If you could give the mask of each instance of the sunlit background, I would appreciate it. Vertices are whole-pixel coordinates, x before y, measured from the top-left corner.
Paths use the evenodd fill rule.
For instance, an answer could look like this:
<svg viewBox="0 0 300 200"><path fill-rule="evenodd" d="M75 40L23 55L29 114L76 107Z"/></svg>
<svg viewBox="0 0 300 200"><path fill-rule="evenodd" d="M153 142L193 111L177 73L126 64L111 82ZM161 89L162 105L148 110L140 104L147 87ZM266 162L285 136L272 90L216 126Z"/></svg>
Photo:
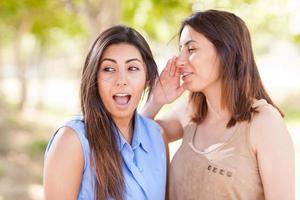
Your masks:
<svg viewBox="0 0 300 200"><path fill-rule="evenodd" d="M27 200L39 200L43 198L42 178L43 158L44 151L50 136L58 125L80 111L79 98L80 75L82 66L89 47L98 34L109 26L122 23L132 26L143 34L149 43L159 66L160 70L164 67L166 60L177 53L177 40L176 36L181 20L196 10L213 9L221 9L233 12L244 19L250 29L255 55L264 84L275 101L286 113L286 122L295 145L296 153L296 199L300 199L300 24L300 0L294 0L198 0L61 0L0 0L0 200L13 200L18 199ZM172 158L181 141L179 141L170 145ZM172 104L164 108L160 115L172 108Z"/></svg>

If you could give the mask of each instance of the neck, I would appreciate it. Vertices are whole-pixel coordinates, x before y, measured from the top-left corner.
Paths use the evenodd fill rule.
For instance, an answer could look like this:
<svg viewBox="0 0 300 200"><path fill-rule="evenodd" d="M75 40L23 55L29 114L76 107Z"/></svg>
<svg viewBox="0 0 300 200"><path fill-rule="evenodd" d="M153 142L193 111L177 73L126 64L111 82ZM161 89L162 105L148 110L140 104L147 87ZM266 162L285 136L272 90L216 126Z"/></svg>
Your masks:
<svg viewBox="0 0 300 200"><path fill-rule="evenodd" d="M227 109L226 108L222 108L221 103L221 101L217 102L211 99L207 98L206 97L208 109L208 115L207 117L214 121L224 120L228 120L230 119L230 115Z"/></svg>
<svg viewBox="0 0 300 200"><path fill-rule="evenodd" d="M229 120L231 116L226 106L222 106L221 88L219 84L218 84L215 89L212 89L208 91L205 91L204 94L206 97L207 104L208 108L208 113L207 117L208 121L223 121L223 120L227 121Z"/></svg>
<svg viewBox="0 0 300 200"><path fill-rule="evenodd" d="M133 118L132 117L130 118L125 118L119 119L121 118L115 119L114 120L114 121L120 132L129 144L131 144L133 132L132 121Z"/></svg>

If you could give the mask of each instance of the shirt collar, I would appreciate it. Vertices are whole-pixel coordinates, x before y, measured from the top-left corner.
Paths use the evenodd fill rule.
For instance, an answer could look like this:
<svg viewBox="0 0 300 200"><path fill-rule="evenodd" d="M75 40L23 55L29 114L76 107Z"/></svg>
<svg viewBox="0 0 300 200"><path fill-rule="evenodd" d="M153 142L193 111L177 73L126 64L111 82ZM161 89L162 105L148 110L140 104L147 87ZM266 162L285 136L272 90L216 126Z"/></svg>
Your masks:
<svg viewBox="0 0 300 200"><path fill-rule="evenodd" d="M145 126L141 116L135 110L134 119L134 129L133 133L132 144L131 146L133 150L141 146L144 151L148 153L149 149L149 139L147 139L146 134ZM119 152L122 151L123 148L126 143L127 145L127 142L125 138L123 136L114 125L113 127L113 131L115 134L117 141L117 145Z"/></svg>

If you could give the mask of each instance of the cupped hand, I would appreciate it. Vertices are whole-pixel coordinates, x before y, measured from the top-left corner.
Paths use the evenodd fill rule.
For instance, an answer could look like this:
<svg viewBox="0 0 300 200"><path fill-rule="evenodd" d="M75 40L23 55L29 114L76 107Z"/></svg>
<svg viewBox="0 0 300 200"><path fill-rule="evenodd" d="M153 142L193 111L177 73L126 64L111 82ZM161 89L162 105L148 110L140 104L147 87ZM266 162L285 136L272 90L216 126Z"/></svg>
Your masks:
<svg viewBox="0 0 300 200"><path fill-rule="evenodd" d="M170 103L177 99L185 90L185 89L184 85L180 85L180 74L179 70L176 66L176 57L172 57L174 58L169 59L159 78L156 82L152 95L153 100L158 104L162 105Z"/></svg>

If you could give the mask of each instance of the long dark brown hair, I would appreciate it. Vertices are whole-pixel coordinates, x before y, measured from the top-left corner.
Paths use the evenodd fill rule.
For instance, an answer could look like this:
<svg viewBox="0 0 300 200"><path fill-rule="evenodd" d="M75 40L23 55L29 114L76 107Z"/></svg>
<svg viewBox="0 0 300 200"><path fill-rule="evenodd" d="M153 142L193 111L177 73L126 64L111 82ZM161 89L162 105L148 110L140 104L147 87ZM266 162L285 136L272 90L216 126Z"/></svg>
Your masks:
<svg viewBox="0 0 300 200"><path fill-rule="evenodd" d="M253 113L257 112L256 108L252 108L253 100L256 99L264 99L270 104L277 108L283 117L284 116L283 112L274 104L263 85L255 62L252 48L250 34L244 21L239 17L230 12L215 10L209 10L201 12L196 12L183 21L178 35L180 36L184 27L189 26L206 37L215 47L220 61L221 90L221 106L227 108L231 114L231 119L227 122L227 127L230 127L234 125L239 121L250 121ZM193 107L192 120L197 123L202 123L207 114L207 104L205 95L201 92L192 92L190 96L190 101Z"/></svg>
<svg viewBox="0 0 300 200"><path fill-rule="evenodd" d="M100 63L103 53L108 46L115 44L124 43L132 45L138 49L146 66L147 87L150 94L158 74L157 67L151 51L145 39L135 30L126 26L118 25L110 28L100 34L93 44L86 58L82 74L81 87L81 107L84 118L86 132L89 143L91 153L90 155L91 165L96 177L95 186L95 195L97 200L103 200L110 197L116 200L120 200L123 199L124 189L124 178L122 170L122 161L117 144L118 140L113 131L116 126L113 121L110 114L105 108L98 91L97 80L97 76Z"/></svg>

